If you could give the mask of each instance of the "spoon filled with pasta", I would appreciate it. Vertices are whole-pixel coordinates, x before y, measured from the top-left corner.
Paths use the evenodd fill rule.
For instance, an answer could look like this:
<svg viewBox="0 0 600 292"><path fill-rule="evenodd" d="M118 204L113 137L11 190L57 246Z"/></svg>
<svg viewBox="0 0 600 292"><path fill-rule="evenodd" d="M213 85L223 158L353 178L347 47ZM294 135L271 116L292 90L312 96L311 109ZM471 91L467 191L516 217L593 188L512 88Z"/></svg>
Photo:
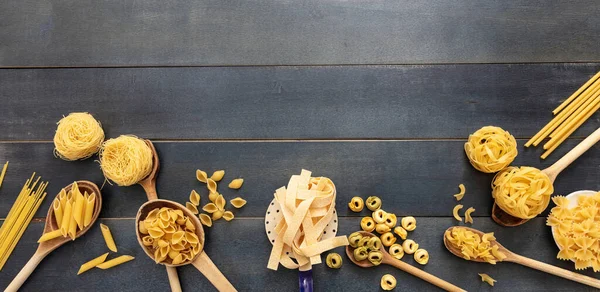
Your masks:
<svg viewBox="0 0 600 292"><path fill-rule="evenodd" d="M383 264L390 265L430 283L447 291L467 291L459 287L422 270L395 258L386 251L378 237L369 232L364 231L354 232L351 236L350 243L346 248L346 254L351 261L358 266L364 268L368 268Z"/></svg>
<svg viewBox="0 0 600 292"><path fill-rule="evenodd" d="M59 247L66 243L82 236L91 228L98 217L102 206L102 198L101 193L97 185L89 181L77 181L62 189L53 202L47 214L43 234L38 241L39 245L35 253L32 257L12 281L5 291L17 291L32 273L38 265L46 256Z"/></svg>
<svg viewBox="0 0 600 292"><path fill-rule="evenodd" d="M543 212L547 207L554 190L553 184L559 174L567 167L600 140L600 127L551 166L543 170L532 167L508 167L497 173L492 182L492 195L495 200L492 211L492 219L499 224L505 226L517 226L523 224Z"/></svg>
<svg viewBox="0 0 600 292"><path fill-rule="evenodd" d="M596 288L600 288L600 280L586 276L541 262L522 256L512 252L497 242L493 233L484 233L478 230L472 228L460 226L447 228L443 237L444 244L451 253L463 259L478 262L486 262L492 264L499 262L512 262L573 281L581 283Z"/></svg>

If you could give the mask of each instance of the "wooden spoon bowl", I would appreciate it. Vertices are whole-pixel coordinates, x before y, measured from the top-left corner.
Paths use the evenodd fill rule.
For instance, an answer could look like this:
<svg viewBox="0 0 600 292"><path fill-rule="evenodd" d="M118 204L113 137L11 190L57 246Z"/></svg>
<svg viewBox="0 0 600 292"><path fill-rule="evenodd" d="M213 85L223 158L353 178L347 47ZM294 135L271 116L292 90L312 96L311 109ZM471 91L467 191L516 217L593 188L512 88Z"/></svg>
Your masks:
<svg viewBox="0 0 600 292"><path fill-rule="evenodd" d="M444 233L443 240L445 247L453 254L459 257L464 259L463 255L460 249L449 242ZM495 240L490 242L491 246L498 245L498 250L508 257L503 261L511 261L514 257L515 254L510 251L503 246ZM478 234L481 238L484 234L484 233L476 229L471 228L463 226L458 227L463 228L474 233ZM488 263L481 258L477 257L478 258L471 258L470 261L481 262ZM445 231L450 231L455 227L450 227Z"/></svg>
<svg viewBox="0 0 600 292"><path fill-rule="evenodd" d="M136 233L138 241L140 245L148 256L155 261L153 248L144 245L142 239L145 235L140 232L138 227L140 222L146 218L149 212L157 208L161 208L166 207L175 210L181 210L185 216L189 217L195 228L195 233L198 237L200 244L202 244L202 249L195 255L193 259L185 261L179 264L174 265L166 261L158 262L168 267L176 267L186 265L194 262L201 253L205 242L205 234L203 230L203 227L197 216L195 215L181 204L168 200L156 199L157 200L152 200L145 203L139 208L136 218Z"/></svg>
<svg viewBox="0 0 600 292"><path fill-rule="evenodd" d="M512 216L503 210L494 202L492 209L492 215L491 215L493 220L500 225L508 227L513 227L521 225L529 221L531 219L524 219Z"/></svg>

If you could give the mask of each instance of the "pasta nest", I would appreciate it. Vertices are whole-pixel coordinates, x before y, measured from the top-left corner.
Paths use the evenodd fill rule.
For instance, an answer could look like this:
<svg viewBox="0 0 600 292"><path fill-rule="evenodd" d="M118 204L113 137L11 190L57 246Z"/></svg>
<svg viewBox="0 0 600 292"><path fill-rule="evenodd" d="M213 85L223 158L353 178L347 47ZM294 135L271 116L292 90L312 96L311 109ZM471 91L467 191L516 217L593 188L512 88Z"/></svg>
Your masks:
<svg viewBox="0 0 600 292"><path fill-rule="evenodd" d="M137 183L149 175L152 169L153 164L152 160L153 156L152 151L145 141L137 137L129 135L122 135L117 138L107 140L102 145L100 152L100 165L105 177L120 186L129 186Z"/></svg>
<svg viewBox="0 0 600 292"><path fill-rule="evenodd" d="M84 112L79 113L72 113L67 116L62 118L57 124L58 125L53 139L55 147L54 152L55 156L59 157L64 160L71 161L88 158L98 152L105 137L102 127L100 122L95 119L91 114Z"/></svg>
<svg viewBox="0 0 600 292"><path fill-rule="evenodd" d="M546 209L549 203L551 195L554 191L553 185L548 176L537 168L531 167L509 167L496 174L492 182L492 195L496 203L502 210L511 215L523 219L530 219L535 217Z"/></svg>
<svg viewBox="0 0 600 292"><path fill-rule="evenodd" d="M485 126L470 135L468 140L464 146L465 152L469 160L473 167L482 172L489 173L497 172L508 166L514 160L518 153L516 140L510 133L498 127L492 126Z"/></svg>

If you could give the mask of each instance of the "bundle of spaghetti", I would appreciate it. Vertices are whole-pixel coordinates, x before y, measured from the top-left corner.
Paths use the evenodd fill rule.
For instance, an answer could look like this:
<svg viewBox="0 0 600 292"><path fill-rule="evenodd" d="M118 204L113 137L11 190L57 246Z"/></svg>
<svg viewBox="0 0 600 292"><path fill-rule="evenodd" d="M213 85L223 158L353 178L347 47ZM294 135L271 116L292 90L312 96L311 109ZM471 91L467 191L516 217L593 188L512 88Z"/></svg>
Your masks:
<svg viewBox="0 0 600 292"><path fill-rule="evenodd" d="M9 162L7 160L6 164L5 164L0 172L0 187L1 187L7 170Z"/></svg>
<svg viewBox="0 0 600 292"><path fill-rule="evenodd" d="M530 219L535 217L541 213L547 208L551 196L554 191L552 182L548 176L537 168L536 167L508 167L497 174L492 181L492 195L497 205L505 212L515 217L523 219Z"/></svg>
<svg viewBox="0 0 600 292"><path fill-rule="evenodd" d="M600 72L598 72L575 92L555 109L552 114L557 115L544 127L525 144L525 147L536 146L549 136L550 140L542 147L546 150L541 156L542 160L546 158L556 149L592 115L600 108Z"/></svg>
<svg viewBox="0 0 600 292"><path fill-rule="evenodd" d="M117 138L107 140L102 145L100 152L100 165L105 177L120 186L129 186L137 183L149 175L152 169L153 164L152 160L153 156L151 148L147 145L145 141L135 136L129 135L122 135Z"/></svg>
<svg viewBox="0 0 600 292"><path fill-rule="evenodd" d="M304 270L309 269L313 265L321 263L320 254L336 247L348 245L348 240L346 236L342 236L321 240L325 228L333 217L336 193L335 186L329 178L321 177L311 177L311 172L303 169L300 175L292 175L287 187L279 188L274 195L281 208L283 215L281 219L277 224L275 230L277 234L270 256L268 264L269 269L276 270L280 264L289 269L299 269Z"/></svg>
<svg viewBox="0 0 600 292"><path fill-rule="evenodd" d="M54 154L62 159L70 161L88 158L98 152L105 137L100 122L95 119L91 114L84 112L79 113L72 113L60 120L54 137L54 143L55 147Z"/></svg>
<svg viewBox="0 0 600 292"><path fill-rule="evenodd" d="M0 271L6 262L41 204L46 195L45 190L49 182L40 182L41 177L38 177L34 182L35 172L30 179L27 180L21 191L9 212L4 222L0 228Z"/></svg>

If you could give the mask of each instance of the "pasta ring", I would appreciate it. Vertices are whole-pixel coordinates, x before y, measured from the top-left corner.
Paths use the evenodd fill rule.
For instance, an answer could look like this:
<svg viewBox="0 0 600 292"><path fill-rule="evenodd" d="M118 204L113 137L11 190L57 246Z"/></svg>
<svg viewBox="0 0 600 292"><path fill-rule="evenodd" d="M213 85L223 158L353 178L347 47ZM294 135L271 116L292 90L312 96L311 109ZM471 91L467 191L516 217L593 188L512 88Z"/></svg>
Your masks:
<svg viewBox="0 0 600 292"><path fill-rule="evenodd" d="M391 230L390 227L383 223L379 224L376 224L376 226L375 228L377 233L382 234L389 232Z"/></svg>
<svg viewBox="0 0 600 292"><path fill-rule="evenodd" d="M374 219L375 223L380 224L384 223L385 221L386 212L380 208L372 213L372 218Z"/></svg>
<svg viewBox="0 0 600 292"><path fill-rule="evenodd" d="M362 198L357 196L356 196L354 197L353 197L348 205L350 209L354 212L360 212L363 210L364 206L364 202Z"/></svg>
<svg viewBox="0 0 600 292"><path fill-rule="evenodd" d="M429 259L429 255L427 251L424 249L418 249L414 254L414 258L416 262L422 265L423 265L427 264Z"/></svg>
<svg viewBox="0 0 600 292"><path fill-rule="evenodd" d="M341 268L342 264L342 260L341 256L337 253L329 253L326 258L326 263L328 267L333 269L337 269Z"/></svg>
<svg viewBox="0 0 600 292"><path fill-rule="evenodd" d="M402 245L395 243L389 247L389 251L390 255L399 260L404 256L404 251Z"/></svg>
<svg viewBox="0 0 600 292"><path fill-rule="evenodd" d="M355 248L359 247L359 243L363 236L358 232L354 232L348 237L349 245Z"/></svg>
<svg viewBox="0 0 600 292"><path fill-rule="evenodd" d="M395 214L391 213L386 213L384 217L385 222L384 222L388 227L393 228L396 226L397 222L397 218Z"/></svg>
<svg viewBox="0 0 600 292"><path fill-rule="evenodd" d="M367 247L363 246L356 248L353 253L356 261L362 261L367 259L369 255L369 253L367 249Z"/></svg>
<svg viewBox="0 0 600 292"><path fill-rule="evenodd" d="M408 239L404 241L402 245L405 253L408 254L412 254L416 252L418 250L419 246L414 240Z"/></svg>
<svg viewBox="0 0 600 292"><path fill-rule="evenodd" d="M369 250L374 251L380 250L382 244L381 240L377 237L373 236L374 237L370 237L367 243L367 246Z"/></svg>
<svg viewBox="0 0 600 292"><path fill-rule="evenodd" d="M394 233L396 233L402 240L406 240L407 236L407 232L403 227L399 226L395 228L394 229Z"/></svg>
<svg viewBox="0 0 600 292"><path fill-rule="evenodd" d="M375 196L371 196L367 198L366 203L367 208L372 211L375 211L380 208L382 203L380 198Z"/></svg>
<svg viewBox="0 0 600 292"><path fill-rule="evenodd" d="M401 223L402 227L407 231L412 231L416 229L416 219L412 216L408 216L403 218L402 217Z"/></svg>
<svg viewBox="0 0 600 292"><path fill-rule="evenodd" d="M362 229L367 232L372 232L375 228L375 224L374 220L370 217L366 216L368 217L363 217L360 224Z"/></svg>
<svg viewBox="0 0 600 292"><path fill-rule="evenodd" d="M368 253L368 259L372 264L376 266L380 265L383 259L383 253L380 251L372 251Z"/></svg>
<svg viewBox="0 0 600 292"><path fill-rule="evenodd" d="M382 276L380 285L382 289L387 291L392 290L396 287L397 282L395 278L391 275L390 274L386 274Z"/></svg>
<svg viewBox="0 0 600 292"><path fill-rule="evenodd" d="M358 245L360 247L367 247L367 244L370 238L369 236L364 236L359 240Z"/></svg>
<svg viewBox="0 0 600 292"><path fill-rule="evenodd" d="M381 241L384 246L388 247L392 245L396 242L397 239L392 232L387 232L382 235L381 236Z"/></svg>

